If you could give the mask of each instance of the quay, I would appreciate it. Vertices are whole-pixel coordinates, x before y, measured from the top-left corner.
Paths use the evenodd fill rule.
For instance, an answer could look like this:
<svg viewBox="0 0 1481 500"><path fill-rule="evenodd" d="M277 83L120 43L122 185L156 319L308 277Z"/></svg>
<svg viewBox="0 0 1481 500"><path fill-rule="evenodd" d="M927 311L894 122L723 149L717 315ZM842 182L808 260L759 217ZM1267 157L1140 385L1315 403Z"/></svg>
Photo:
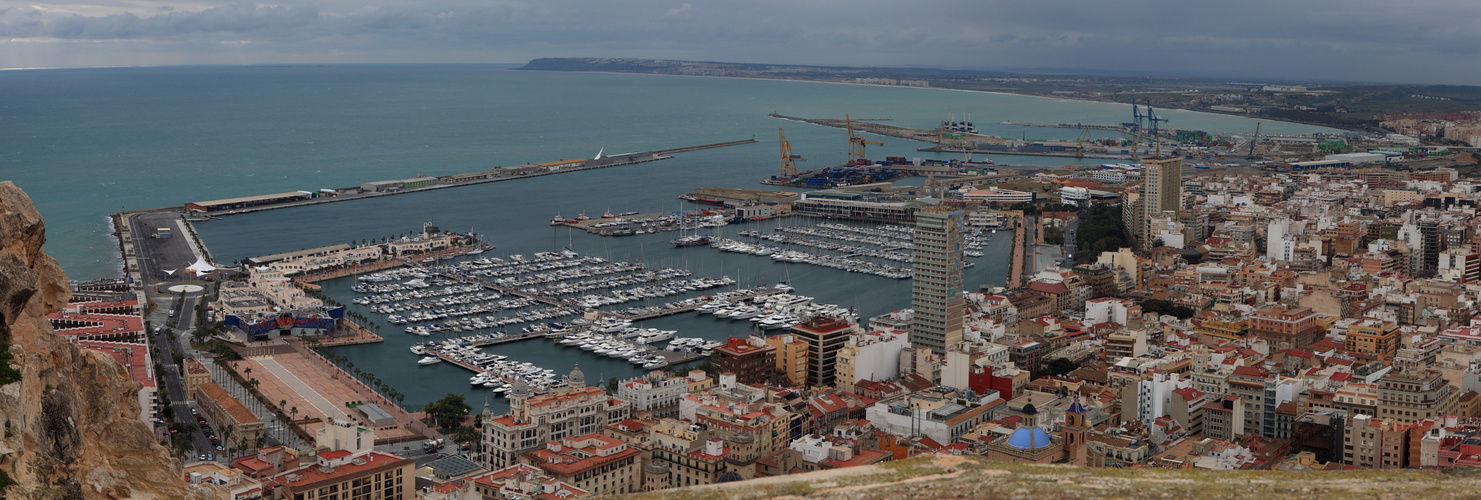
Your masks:
<svg viewBox="0 0 1481 500"><path fill-rule="evenodd" d="M310 191L300 191L185 203L183 209L211 218L269 210L356 200L495 182L498 182L642 163L672 158L671 154L754 143L759 142L754 139L741 140L645 152L607 156L600 152L592 159L564 160L546 163L494 168L489 170L433 177L417 177L408 179L366 182L358 186Z"/></svg>
<svg viewBox="0 0 1481 500"><path fill-rule="evenodd" d="M339 268L298 275L293 278L295 283L305 288L316 290L320 289L317 282L361 274L370 273L403 266L410 264L415 259L423 259L430 258L435 259L466 254L470 248L465 246L455 246L450 248L401 257L380 260ZM494 247L490 244L485 243L471 248L482 250L488 250Z"/></svg>
<svg viewBox="0 0 1481 500"><path fill-rule="evenodd" d="M1000 123L1006 125L1031 127L1052 128L1087 129L1101 130L1121 132L1133 132L1125 126L1117 125L1085 124L1053 123L1019 122L1009 121L1005 121Z"/></svg>
<svg viewBox="0 0 1481 500"><path fill-rule="evenodd" d="M352 333L348 334L338 334L325 337L320 337L315 340L319 345L327 347L333 347L379 343L384 342L384 338L366 329L348 318L342 318L339 321Z"/></svg>
<svg viewBox="0 0 1481 500"><path fill-rule="evenodd" d="M463 343L470 347L483 347L507 343L535 338L544 338L544 332L536 333L526 333L522 332L514 334L506 334L500 337L494 338L487 338L480 340Z"/></svg>
<svg viewBox="0 0 1481 500"><path fill-rule="evenodd" d="M1075 150L1075 141L1033 141L1037 144L1057 143L1054 145L1064 148L1060 151L1023 151L1010 146L1005 149L970 149L959 147L952 147L938 146L918 148L916 151L944 153L1009 155L1076 158L1109 159L1127 160L1131 159L1131 154L1115 154L1087 151L1079 155Z"/></svg>

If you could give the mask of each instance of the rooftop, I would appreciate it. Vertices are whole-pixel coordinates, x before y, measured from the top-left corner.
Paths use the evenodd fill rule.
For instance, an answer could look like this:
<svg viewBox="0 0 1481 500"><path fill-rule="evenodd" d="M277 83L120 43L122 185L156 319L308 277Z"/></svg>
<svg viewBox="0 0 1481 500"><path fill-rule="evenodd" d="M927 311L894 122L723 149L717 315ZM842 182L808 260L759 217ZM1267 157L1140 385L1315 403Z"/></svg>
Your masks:
<svg viewBox="0 0 1481 500"><path fill-rule="evenodd" d="M235 420L238 425L253 423L261 424L261 420L236 399L232 397L220 386L213 382L208 382L198 387L202 398L214 401Z"/></svg>
<svg viewBox="0 0 1481 500"><path fill-rule="evenodd" d="M274 485L279 485L289 488L293 491L308 491L328 484L341 482L347 479L414 464L411 460L388 453L372 451L341 464L332 466L310 465L277 475L267 482ZM325 454L320 454L321 462Z"/></svg>

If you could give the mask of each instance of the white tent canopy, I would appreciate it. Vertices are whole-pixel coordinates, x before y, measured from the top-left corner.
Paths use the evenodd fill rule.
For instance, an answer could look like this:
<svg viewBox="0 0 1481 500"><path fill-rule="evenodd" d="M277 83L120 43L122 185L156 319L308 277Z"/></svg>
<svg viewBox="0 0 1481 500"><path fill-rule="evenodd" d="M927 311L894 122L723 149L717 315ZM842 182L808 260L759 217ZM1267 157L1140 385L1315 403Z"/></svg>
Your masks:
<svg viewBox="0 0 1481 500"><path fill-rule="evenodd" d="M214 272L219 269L206 262L203 257L198 257L198 260L187 268L190 271L198 275L202 275Z"/></svg>

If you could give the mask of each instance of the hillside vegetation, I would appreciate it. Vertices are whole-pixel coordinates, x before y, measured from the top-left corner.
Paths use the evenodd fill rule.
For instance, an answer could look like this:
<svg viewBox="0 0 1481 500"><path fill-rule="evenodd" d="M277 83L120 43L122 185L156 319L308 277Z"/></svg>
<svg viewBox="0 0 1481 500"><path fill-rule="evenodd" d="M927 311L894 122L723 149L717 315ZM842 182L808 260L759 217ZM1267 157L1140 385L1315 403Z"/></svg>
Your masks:
<svg viewBox="0 0 1481 500"><path fill-rule="evenodd" d="M1059 499L1117 498L1126 499L1163 498L1222 499L1247 498L1366 498L1422 499L1439 498L1476 498L1481 493L1481 472L1474 469L1424 470L1370 470L1339 472L1208 471L1198 470L1089 468L1052 465L1020 465L993 463L973 457L940 456L920 457L877 465L629 495L622 498L653 500L743 500L785 498L832 499Z"/></svg>

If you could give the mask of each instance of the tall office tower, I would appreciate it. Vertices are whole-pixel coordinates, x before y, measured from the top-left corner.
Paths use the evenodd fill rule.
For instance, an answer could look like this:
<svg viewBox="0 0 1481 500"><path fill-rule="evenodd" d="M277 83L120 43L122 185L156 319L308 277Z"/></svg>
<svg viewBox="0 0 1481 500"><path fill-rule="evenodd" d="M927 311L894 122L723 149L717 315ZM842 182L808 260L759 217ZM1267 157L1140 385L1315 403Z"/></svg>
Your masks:
<svg viewBox="0 0 1481 500"><path fill-rule="evenodd" d="M962 342L963 290L963 252L961 227L964 211L933 207L917 211L914 244L913 306L915 314L909 337L912 346L928 348L939 354L944 354L947 347Z"/></svg>
<svg viewBox="0 0 1481 500"><path fill-rule="evenodd" d="M1164 212L1172 212L1173 217L1182 206L1181 193L1182 156L1155 156L1142 160L1144 182L1141 193L1144 215L1139 222L1143 225L1137 232L1151 238L1150 229L1145 227L1152 219L1169 216ZM1139 241L1143 248L1150 248L1152 241Z"/></svg>

